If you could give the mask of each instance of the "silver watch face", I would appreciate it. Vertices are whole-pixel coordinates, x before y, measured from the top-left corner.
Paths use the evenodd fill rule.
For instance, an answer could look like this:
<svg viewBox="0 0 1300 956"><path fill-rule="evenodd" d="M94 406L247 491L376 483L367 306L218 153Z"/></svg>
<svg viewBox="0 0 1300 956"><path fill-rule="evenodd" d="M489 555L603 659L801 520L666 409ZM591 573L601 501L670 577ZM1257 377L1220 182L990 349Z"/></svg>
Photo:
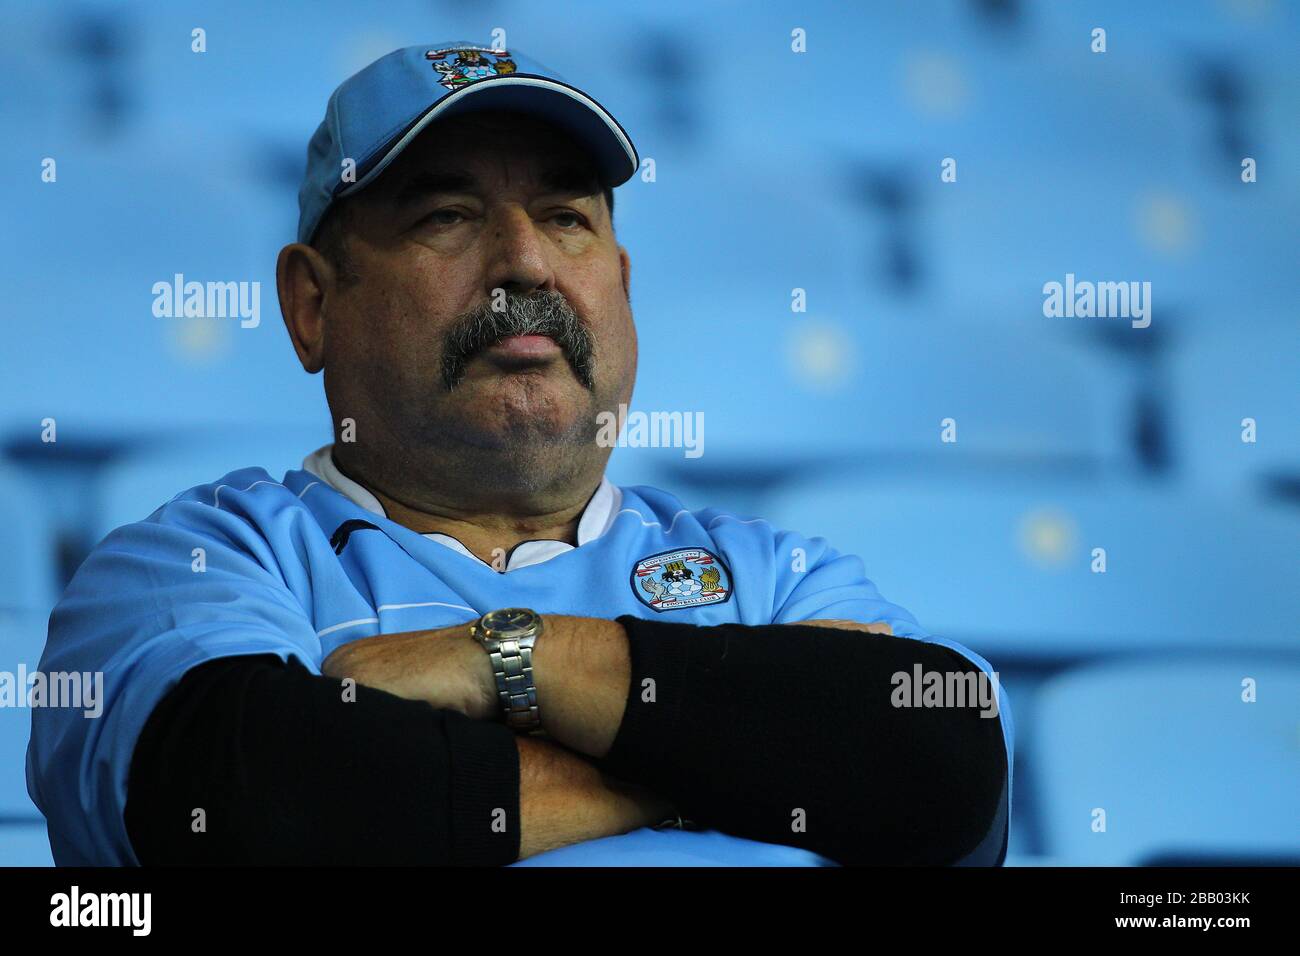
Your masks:
<svg viewBox="0 0 1300 956"><path fill-rule="evenodd" d="M498 640L504 640L528 636L536 632L540 623L540 615L528 608L506 608L492 611L482 617L480 624L483 630L487 632L485 636Z"/></svg>

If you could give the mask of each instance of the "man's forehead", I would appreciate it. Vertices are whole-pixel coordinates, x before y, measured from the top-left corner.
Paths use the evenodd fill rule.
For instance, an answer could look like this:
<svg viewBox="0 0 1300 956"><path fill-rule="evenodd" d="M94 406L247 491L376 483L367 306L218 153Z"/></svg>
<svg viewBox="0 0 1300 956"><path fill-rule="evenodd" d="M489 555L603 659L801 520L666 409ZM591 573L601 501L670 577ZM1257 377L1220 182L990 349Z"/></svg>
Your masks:
<svg viewBox="0 0 1300 956"><path fill-rule="evenodd" d="M399 200L434 191L465 191L486 185L483 179L495 175L508 160L512 174L520 175L548 191L594 193L601 189L595 161L568 133L548 122L530 116L492 112L451 118L431 124L404 152L377 183L380 192Z"/></svg>
<svg viewBox="0 0 1300 956"><path fill-rule="evenodd" d="M480 174L483 170L450 163L441 163L434 166L412 170L409 174L394 180L385 198L397 205L430 195L444 193L475 193L490 190L494 182ZM524 171L526 182L546 194L593 195L601 191L594 173L590 168L559 163L546 165Z"/></svg>

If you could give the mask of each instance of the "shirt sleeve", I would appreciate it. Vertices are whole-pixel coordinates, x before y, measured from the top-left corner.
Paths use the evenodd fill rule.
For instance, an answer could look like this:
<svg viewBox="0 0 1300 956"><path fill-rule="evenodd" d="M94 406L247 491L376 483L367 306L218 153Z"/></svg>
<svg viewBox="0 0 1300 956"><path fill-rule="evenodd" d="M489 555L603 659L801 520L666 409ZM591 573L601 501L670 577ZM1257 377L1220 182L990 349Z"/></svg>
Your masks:
<svg viewBox="0 0 1300 956"><path fill-rule="evenodd" d="M999 865L1005 857L1010 812L1011 722L1006 696L988 663L959 644L927 635L909 612L885 600L865 574L861 559L831 549L825 541L784 533L776 538L778 574L771 626L703 626L620 617L628 636L633 676L623 720L602 768L671 798L684 816L737 836L804 848L843 864L894 864ZM990 678L996 708L899 706L897 675L919 673ZM818 618L890 623L895 637L797 625Z"/></svg>
<svg viewBox="0 0 1300 956"><path fill-rule="evenodd" d="M841 553L819 537L807 538L792 532L779 532L775 542L777 575L771 623L792 623L820 619L838 619L872 623L882 622L890 624L894 636L926 636L914 616L907 610L885 599L872 581L868 579L861 557Z"/></svg>
<svg viewBox="0 0 1300 956"><path fill-rule="evenodd" d="M997 700L997 724L1001 732L1005 765L1005 789L999 804L1000 835L990 836L1001 840L1001 854L984 846L971 855L971 862L987 862L995 856L1000 865L1008 842L1014 775L1014 719L1011 702L997 672L984 657L964 645L946 637L929 634L909 611L885 599L868 576L859 556L840 552L821 537L807 538L795 532L784 531L775 535L776 565L786 573L778 575L772 622L785 624L822 619L852 620L864 623L888 622L895 637L906 637L947 648L964 658L983 674Z"/></svg>
<svg viewBox="0 0 1300 956"><path fill-rule="evenodd" d="M124 821L132 754L149 716L188 671L210 661L259 655L296 663L295 678L258 674L248 689L280 683L302 687L297 710L251 705L241 712L240 725L220 724L248 741L285 732L273 722L293 718L327 724L305 676L319 677L323 649L300 592L305 575L302 566L282 567L272 547L247 515L178 497L146 520L118 529L102 541L78 571L50 619L49 636L39 670L45 673L77 672L100 687L93 708L35 707L27 765L29 791L47 819L55 862L61 865L126 865L139 863ZM360 760L356 740L364 706L350 713L354 726L338 719L330 726L341 747L339 761ZM324 796L302 785L294 793L303 809ZM432 715L414 721L437 741ZM435 813L436 793L419 812ZM259 781L249 779L245 807ZM444 759L428 750L424 761ZM289 738L281 736L278 745L287 749Z"/></svg>
<svg viewBox="0 0 1300 956"><path fill-rule="evenodd" d="M908 639L815 627L727 624L702 627L626 616L618 619L628 633L632 680L623 718L610 750L597 764L610 775L645 786L671 800L683 817L734 836L802 848L842 864L893 865L993 864L999 862L1005 835L1001 806L1008 769L997 722L968 707L900 708L891 703L891 675L917 668L957 674L972 673L974 665L946 647Z"/></svg>
<svg viewBox="0 0 1300 956"><path fill-rule="evenodd" d="M346 698L338 681L311 674L295 660L258 656L219 659L192 668L153 711L138 741L131 766L126 821L135 854L145 864L448 865L504 865L518 858L518 754L513 733L502 724L479 721L357 684Z"/></svg>

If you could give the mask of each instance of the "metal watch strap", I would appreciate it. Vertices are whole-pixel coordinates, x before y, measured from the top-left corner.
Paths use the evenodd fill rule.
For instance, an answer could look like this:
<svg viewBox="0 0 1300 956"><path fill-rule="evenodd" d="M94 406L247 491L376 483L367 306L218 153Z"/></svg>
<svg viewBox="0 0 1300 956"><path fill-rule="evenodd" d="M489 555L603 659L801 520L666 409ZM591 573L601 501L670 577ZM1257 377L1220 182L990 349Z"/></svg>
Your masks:
<svg viewBox="0 0 1300 956"><path fill-rule="evenodd" d="M513 639L499 639L495 650L487 649L493 668L499 697L507 725L516 730L531 730L540 726L540 721L536 690L533 679L532 658L533 648Z"/></svg>
<svg viewBox="0 0 1300 956"><path fill-rule="evenodd" d="M535 642L544 632L544 619L532 609L514 607L489 611L470 627L470 634L487 652L493 673L504 722L512 729L518 731L532 731L542 727L533 675L533 651Z"/></svg>

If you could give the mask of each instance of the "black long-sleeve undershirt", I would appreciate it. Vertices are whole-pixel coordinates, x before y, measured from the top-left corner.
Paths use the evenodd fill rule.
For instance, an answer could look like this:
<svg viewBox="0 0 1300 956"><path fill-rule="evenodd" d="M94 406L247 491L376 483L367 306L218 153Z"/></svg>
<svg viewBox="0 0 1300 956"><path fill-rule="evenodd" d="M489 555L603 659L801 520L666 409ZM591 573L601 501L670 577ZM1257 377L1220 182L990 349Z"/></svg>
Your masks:
<svg viewBox="0 0 1300 956"><path fill-rule="evenodd" d="M633 674L626 712L610 752L596 763L613 776L643 785L673 801L685 817L736 836L806 848L842 863L996 864L1005 856L1007 768L1000 723L969 708L896 708L890 704L890 674L914 669L979 673L974 664L941 644L809 627L697 626L620 617L628 632ZM221 659L192 668L155 709L136 746L129 782L125 825L142 863L278 863L505 864L518 858L519 766L513 733L508 728L359 686L355 702L343 702L339 681L312 675L300 663L262 656ZM206 811L206 832L193 832L196 808ZM653 701L646 700L645 679L653 679Z"/></svg>
<svg viewBox="0 0 1300 956"><path fill-rule="evenodd" d="M922 672L982 674L975 664L948 647L918 640L796 625L753 627L730 624L706 628L627 617L618 618L628 632L632 678L626 712L609 753L597 764L612 775L646 786L673 802L683 816L740 837L805 848L844 864L996 865L1004 858L1007 835L1009 779L1000 717L982 717L976 707L894 707L892 674ZM653 680L653 700L645 692L647 679Z"/></svg>
<svg viewBox="0 0 1300 956"><path fill-rule="evenodd" d="M225 657L192 668L155 708L137 742L132 760L124 819L137 857L143 864L507 864L519 856L519 764L514 732L502 724L480 721L356 684L355 700L345 701L341 681L313 675L296 659L286 664L275 656ZM194 832L195 809L203 810L205 831ZM505 827L492 826L497 810Z"/></svg>

